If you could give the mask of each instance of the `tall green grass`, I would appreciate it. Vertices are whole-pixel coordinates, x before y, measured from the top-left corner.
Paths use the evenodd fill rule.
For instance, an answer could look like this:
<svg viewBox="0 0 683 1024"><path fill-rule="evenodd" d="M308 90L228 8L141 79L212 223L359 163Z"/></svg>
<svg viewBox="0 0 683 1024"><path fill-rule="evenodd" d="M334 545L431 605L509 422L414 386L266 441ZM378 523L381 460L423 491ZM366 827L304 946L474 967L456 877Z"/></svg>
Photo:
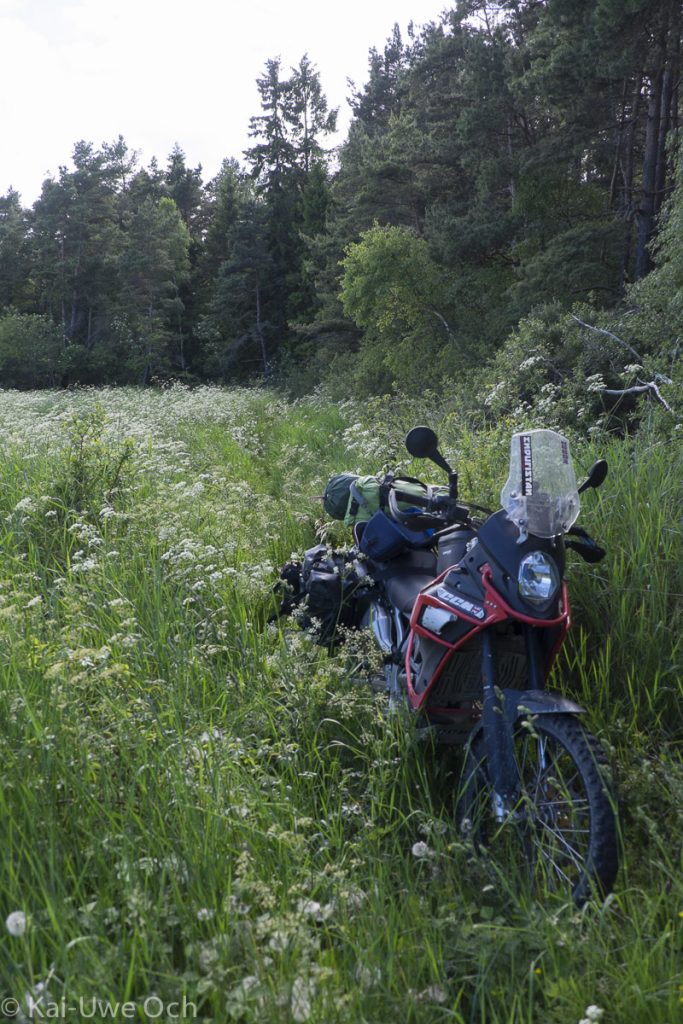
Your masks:
<svg viewBox="0 0 683 1024"><path fill-rule="evenodd" d="M29 918L25 935L0 935L0 998L43 999L42 1007L132 1001L141 1020L146 999L194 1004L199 1020L290 1021L579 1022L590 1004L604 1009L604 1021L672 1023L681 1013L683 774L680 759L680 447L641 438L609 444L610 476L600 494L586 496L582 521L611 552L599 567L570 566L576 628L555 682L587 706L589 723L610 750L621 783L624 863L614 896L580 912L554 895L534 902L511 872L474 856L454 828L452 799L459 759L420 742L409 720L388 717L385 700L360 682L353 646L332 658L287 624L267 624L276 567L324 530L319 495L329 472L407 462L400 438L419 411L400 406L330 406L317 399L289 405L277 396L256 392L174 388L165 393L116 391L0 396L3 455L0 471L0 858L3 879L0 916L21 909ZM433 421L460 467L463 496L494 503L508 463L505 429L475 435L444 409ZM588 445L575 453L587 467L596 453Z"/></svg>

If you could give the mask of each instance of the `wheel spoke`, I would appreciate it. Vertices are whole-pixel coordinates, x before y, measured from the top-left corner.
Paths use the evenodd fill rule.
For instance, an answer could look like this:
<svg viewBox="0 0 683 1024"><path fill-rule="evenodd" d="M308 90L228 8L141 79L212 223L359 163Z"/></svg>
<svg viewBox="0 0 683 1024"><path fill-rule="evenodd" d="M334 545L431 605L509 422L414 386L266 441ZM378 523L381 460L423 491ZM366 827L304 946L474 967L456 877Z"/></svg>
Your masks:
<svg viewBox="0 0 683 1024"><path fill-rule="evenodd" d="M481 734L469 754L467 777L469 781L465 796L471 835L477 846L486 846L509 864L512 856L529 870L533 886L542 894L549 888L569 887L577 901L585 900L592 882L604 887L613 881L616 860L614 822L594 748L576 719L555 715L539 716L530 728L520 728L514 735L515 757L521 788L519 799L501 822L497 817L488 776L484 740Z"/></svg>
<svg viewBox="0 0 683 1024"><path fill-rule="evenodd" d="M554 829L544 821L539 820L539 824L553 837L556 842L562 844L565 848L570 857L578 866L579 860L584 864L585 858L579 852L573 848L565 837L564 831L558 831ZM539 843L539 848L543 849L542 843Z"/></svg>

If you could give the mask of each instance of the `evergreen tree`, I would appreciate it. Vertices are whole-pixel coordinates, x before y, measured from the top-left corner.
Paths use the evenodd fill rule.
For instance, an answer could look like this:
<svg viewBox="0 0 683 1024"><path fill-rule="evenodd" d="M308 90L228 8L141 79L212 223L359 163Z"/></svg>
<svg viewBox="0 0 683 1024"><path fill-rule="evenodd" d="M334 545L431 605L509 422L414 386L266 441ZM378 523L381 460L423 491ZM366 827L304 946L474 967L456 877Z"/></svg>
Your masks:
<svg viewBox="0 0 683 1024"><path fill-rule="evenodd" d="M10 188L6 195L0 197L0 310L12 306L20 308L29 300L31 267L28 236L29 226L27 212L22 208L19 193Z"/></svg>
<svg viewBox="0 0 683 1024"><path fill-rule="evenodd" d="M156 202L149 196L132 215L126 237L125 249L121 257L121 322L124 327L128 350L128 368L140 383L147 384L155 376L186 370L185 337L183 332L181 288L189 276L189 232L175 204L170 198L163 198Z"/></svg>
<svg viewBox="0 0 683 1024"><path fill-rule="evenodd" d="M191 238L198 238L202 231L203 195L203 186L201 172L201 165L193 169L187 168L185 154L181 147L176 143L168 158L167 168L164 177L165 193L172 199L188 229Z"/></svg>
<svg viewBox="0 0 683 1024"><path fill-rule="evenodd" d="M406 73L410 63L410 48L404 45L398 24L395 25L381 55L374 47L370 50L368 62L368 80L361 90L354 92L349 101L354 117L355 123L363 127L369 135L380 134L387 129L391 117L400 114L407 91ZM349 80L349 85L355 89L355 84Z"/></svg>
<svg viewBox="0 0 683 1024"><path fill-rule="evenodd" d="M272 258L269 250L268 207L260 195L242 193L239 209L230 229L228 241L229 254L221 264L209 309L201 328L206 350L206 369L214 375L227 379L240 379L261 371L265 379L269 376L271 352L277 338L274 324L268 319L269 293L273 275Z"/></svg>
<svg viewBox="0 0 683 1024"><path fill-rule="evenodd" d="M308 215L305 211L304 197L312 174L320 189L320 173L314 169L321 162L323 151L321 137L335 129L336 112L329 112L321 87L318 73L305 56L289 78L282 77L280 60L268 60L266 72L257 82L261 98L262 114L250 119L250 135L259 141L245 153L257 185L257 194L263 198L267 249L269 260L269 280L264 282L265 318L273 326L276 337L286 338L289 323L311 314L312 292L306 278L304 262L306 253L302 232L311 209L313 184L309 193Z"/></svg>
<svg viewBox="0 0 683 1024"><path fill-rule="evenodd" d="M66 344L80 347L91 353L98 343L107 344L113 311L117 301L117 264L123 240L118 199L121 187L122 151L120 146L98 151L90 143L78 142L73 153L74 170L60 169L59 179L47 179L33 210L31 235L37 312L46 312L60 327ZM131 157L126 166L131 169L134 161Z"/></svg>
<svg viewBox="0 0 683 1024"><path fill-rule="evenodd" d="M324 161L325 155L321 139L336 130L337 110L329 110L326 98L323 93L319 74L305 54L297 67L292 69L292 75L288 82L289 102L285 115L297 162L304 176L304 181L317 165Z"/></svg>

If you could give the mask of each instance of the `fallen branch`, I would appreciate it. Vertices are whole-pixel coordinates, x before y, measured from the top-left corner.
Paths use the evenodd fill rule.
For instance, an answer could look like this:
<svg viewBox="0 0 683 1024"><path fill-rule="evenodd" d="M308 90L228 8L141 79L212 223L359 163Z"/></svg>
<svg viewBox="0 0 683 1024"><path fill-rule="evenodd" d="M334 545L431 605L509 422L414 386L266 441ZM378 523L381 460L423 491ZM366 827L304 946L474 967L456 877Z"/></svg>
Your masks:
<svg viewBox="0 0 683 1024"><path fill-rule="evenodd" d="M431 309L431 312L437 317L444 327L448 335L452 337L453 333L448 323L441 313L434 309Z"/></svg>
<svg viewBox="0 0 683 1024"><path fill-rule="evenodd" d="M600 333L610 337L626 348L642 363L643 358L631 345L609 330L597 327L589 324L583 321L574 314L570 314L574 320L578 322L582 326L597 333Z"/></svg>
<svg viewBox="0 0 683 1024"><path fill-rule="evenodd" d="M673 410L661 394L660 390L655 382L651 382L644 384L636 385L623 389L610 389L606 388L600 389L599 393L607 395L619 397L634 394L649 394L653 396L669 413L674 414Z"/></svg>

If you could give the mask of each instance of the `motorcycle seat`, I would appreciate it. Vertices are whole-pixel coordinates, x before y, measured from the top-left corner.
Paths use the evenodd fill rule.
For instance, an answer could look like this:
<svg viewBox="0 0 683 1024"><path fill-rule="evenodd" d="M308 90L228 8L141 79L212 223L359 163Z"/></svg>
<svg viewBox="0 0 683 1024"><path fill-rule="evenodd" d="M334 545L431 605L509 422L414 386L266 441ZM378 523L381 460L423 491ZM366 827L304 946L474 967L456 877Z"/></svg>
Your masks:
<svg viewBox="0 0 683 1024"><path fill-rule="evenodd" d="M403 613L409 615L419 592L433 582L434 574L415 573L411 571L410 575L403 576L399 575L390 578L385 581L385 589L390 602Z"/></svg>
<svg viewBox="0 0 683 1024"><path fill-rule="evenodd" d="M388 600L404 614L409 614L411 610L418 593L432 582L437 574L437 558L432 550L408 550L388 561L372 563L371 574L376 580L383 581Z"/></svg>

